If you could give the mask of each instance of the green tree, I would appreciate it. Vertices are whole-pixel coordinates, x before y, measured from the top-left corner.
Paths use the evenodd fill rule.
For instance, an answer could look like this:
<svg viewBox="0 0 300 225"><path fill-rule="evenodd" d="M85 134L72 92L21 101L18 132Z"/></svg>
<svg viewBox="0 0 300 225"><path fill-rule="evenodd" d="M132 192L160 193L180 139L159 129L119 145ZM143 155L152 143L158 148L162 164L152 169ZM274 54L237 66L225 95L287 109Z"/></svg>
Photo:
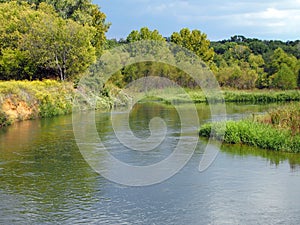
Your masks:
<svg viewBox="0 0 300 225"><path fill-rule="evenodd" d="M198 30L193 30L191 31L187 28L182 28L178 34L178 32L174 32L171 36L171 42L172 42L193 52L197 55L205 62L209 64L213 63L214 54L214 50L210 46L210 42L207 38L207 35Z"/></svg>
<svg viewBox="0 0 300 225"><path fill-rule="evenodd" d="M30 53L30 57L36 62L39 67L46 65L46 68L55 71L59 74L61 80L75 76L85 71L95 60L95 48L90 44L94 33L95 32L93 28L88 26L83 26L71 20L65 20L59 17L54 13L50 14L45 12L49 12L49 4L41 3L37 12L40 13L40 19L32 21L31 25L28 31L24 36L22 48Z"/></svg>
<svg viewBox="0 0 300 225"><path fill-rule="evenodd" d="M279 48L277 48L271 57L271 62L269 68L269 74L271 81L271 86L274 87L285 89L293 89L293 88L297 87L297 81L299 73L299 67L298 60L293 56L287 54L283 49ZM283 74L286 73L286 75Z"/></svg>
<svg viewBox="0 0 300 225"><path fill-rule="evenodd" d="M135 30L134 30L128 35L126 39L129 43L137 41L146 40L152 40L161 41L165 41L165 38L156 30L151 31L149 28L145 27L144 27L139 30L141 31Z"/></svg>
<svg viewBox="0 0 300 225"><path fill-rule="evenodd" d="M101 11L99 6L95 4L92 4L91 0L18 0L21 5L25 3L29 3L32 7L38 9L42 3L46 3L53 6L58 15L64 19L71 19L83 25L93 26L96 30L91 43L96 48L96 52L97 56L101 56L106 39L105 33L109 30L110 24L106 22L106 15ZM2 0L2 2L11 2L11 0Z"/></svg>
<svg viewBox="0 0 300 225"><path fill-rule="evenodd" d="M83 26L72 20L60 18L53 8L53 7L45 3L40 3L37 11L33 9L26 3L18 4L14 2L0 4L0 9L3 20L0 26L1 35L0 37L1 41L0 70L2 74L2 79L9 79L13 77L15 79L41 79L48 75L55 76L59 76L62 80L76 76L82 73L95 60L95 49L91 43L95 32L95 28L88 26ZM12 63L7 64L8 60Z"/></svg>
<svg viewBox="0 0 300 225"><path fill-rule="evenodd" d="M293 89L297 87L297 75L296 77L294 73L286 64L282 64L282 65L278 71L278 72L274 74L271 78L272 78L272 85L275 87L283 89Z"/></svg>
<svg viewBox="0 0 300 225"><path fill-rule="evenodd" d="M278 72L281 67L282 64L286 64L292 71L296 72L297 66L297 59L294 57L289 55L281 48L277 48L271 57L270 72L272 74Z"/></svg>

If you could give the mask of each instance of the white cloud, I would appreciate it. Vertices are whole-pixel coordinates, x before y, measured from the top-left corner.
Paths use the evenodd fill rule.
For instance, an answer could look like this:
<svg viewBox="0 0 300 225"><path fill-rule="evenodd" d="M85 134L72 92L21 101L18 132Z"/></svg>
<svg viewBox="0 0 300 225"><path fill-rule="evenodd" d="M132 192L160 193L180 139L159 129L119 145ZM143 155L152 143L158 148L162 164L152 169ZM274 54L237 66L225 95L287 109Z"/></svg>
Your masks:
<svg viewBox="0 0 300 225"><path fill-rule="evenodd" d="M137 28L143 26L154 27L166 36L183 27L196 28L202 30L204 29L207 34L215 38L228 38L228 35L241 34L249 36L289 39L299 39L300 35L300 0L287 0L283 1L275 0L266 0L262 1L258 0L211 0L207 1L191 0L131 0L125 1L118 0L107 3L110 7L106 8L116 17L121 19L112 22L112 29L118 24L119 27L128 27L128 33L133 25Z"/></svg>
<svg viewBox="0 0 300 225"><path fill-rule="evenodd" d="M276 1L266 1L262 2L254 1L228 1L224 2L214 1L204 3L191 1L178 1L178 0L171 3L166 2L162 4L156 3L149 5L146 12L156 15L168 16L174 18L178 23L189 24L209 23L213 22L216 27L218 24L232 29L233 28L242 30L243 29L252 29L257 33L267 33L286 34L291 33L295 36L297 31L300 36L300 0Z"/></svg>
<svg viewBox="0 0 300 225"><path fill-rule="evenodd" d="M246 26L255 28L260 30L264 30L266 32L264 33L289 34L294 33L292 34L296 35L296 33L300 34L300 9L286 9L270 8L265 9L265 10L257 12L253 12L242 14L238 14L234 16L235 20L237 21L236 24L231 24L237 26Z"/></svg>

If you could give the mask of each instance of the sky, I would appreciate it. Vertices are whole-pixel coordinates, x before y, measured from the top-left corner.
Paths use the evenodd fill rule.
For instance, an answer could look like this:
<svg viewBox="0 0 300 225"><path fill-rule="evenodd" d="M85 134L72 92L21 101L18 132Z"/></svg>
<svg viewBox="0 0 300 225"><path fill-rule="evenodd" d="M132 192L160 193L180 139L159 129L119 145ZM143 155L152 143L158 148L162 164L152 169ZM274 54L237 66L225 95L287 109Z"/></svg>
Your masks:
<svg viewBox="0 0 300 225"><path fill-rule="evenodd" d="M107 38L126 38L129 33L133 30L138 30L142 27L147 27L152 30L157 29L163 36L168 37L174 32L178 32L181 28L197 29L207 34L209 40L219 40L228 39L234 35L242 35L249 38L257 38L265 40L300 40L300 0L210 0L206 1L196 0L102 0L93 0L93 3L99 5L101 11L105 13L107 17L106 21L112 24L107 34Z"/></svg>

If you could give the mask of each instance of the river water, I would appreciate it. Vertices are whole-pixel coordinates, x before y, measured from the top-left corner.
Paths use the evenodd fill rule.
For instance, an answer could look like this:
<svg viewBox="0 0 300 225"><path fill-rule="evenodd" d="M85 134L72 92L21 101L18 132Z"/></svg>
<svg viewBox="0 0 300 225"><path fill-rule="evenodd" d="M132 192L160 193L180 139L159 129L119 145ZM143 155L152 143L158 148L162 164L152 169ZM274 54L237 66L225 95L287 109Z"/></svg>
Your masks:
<svg viewBox="0 0 300 225"><path fill-rule="evenodd" d="M239 145L233 146L223 145L213 164L203 172L199 172L198 167L206 143L206 139L200 139L192 157L183 169L166 181L145 187L130 187L111 182L94 171L84 159L76 145L72 124L72 115L53 118L21 122L0 131L0 224L300 224L300 155L278 153ZM180 133L180 125L178 115L173 107L156 103L141 103L134 108L130 116L130 127L135 135L142 138L149 136L148 122L151 118L157 116L163 118L168 127L169 140L153 151L145 152L132 151L118 143L111 127L111 117L109 113L97 112L96 117L97 129L106 146L114 156L133 165L157 162L172 152L176 138ZM236 105L226 104L228 117L235 119L266 111L275 105ZM201 124L211 119L208 105L198 104L197 109ZM198 127L194 127L185 136L196 137ZM113 113L122 116L122 110Z"/></svg>

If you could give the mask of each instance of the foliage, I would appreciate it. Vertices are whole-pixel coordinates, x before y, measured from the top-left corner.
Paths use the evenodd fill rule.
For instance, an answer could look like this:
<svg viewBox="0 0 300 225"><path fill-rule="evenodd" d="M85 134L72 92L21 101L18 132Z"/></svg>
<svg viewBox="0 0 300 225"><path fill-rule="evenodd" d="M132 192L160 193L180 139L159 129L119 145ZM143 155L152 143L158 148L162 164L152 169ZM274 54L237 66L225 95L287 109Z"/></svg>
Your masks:
<svg viewBox="0 0 300 225"><path fill-rule="evenodd" d="M149 28L145 27L144 27L139 30L141 31L134 30L127 36L126 41L130 43L131 42L133 42L143 40L152 40L161 41L165 41L164 37L156 30L151 31Z"/></svg>
<svg viewBox="0 0 300 225"><path fill-rule="evenodd" d="M240 35L231 37L231 39L214 42L210 42L205 34L198 30L189 31L186 27L178 32L174 32L169 38L165 38L167 42L172 42L180 46L188 49L200 57L210 68L216 77L222 87L229 87L238 89L269 88L292 89L299 87L300 83L300 74L299 70L300 66L299 41L290 42L274 41L264 41L256 39L250 39ZM140 71L153 71L152 74L161 74L166 77L176 77L175 81L180 85L187 87L194 87L195 83L185 74L180 71L158 65L153 65L153 63L145 63L145 64L125 69L120 73L126 76L118 76L127 78L120 82L124 85L129 82L135 79L143 76ZM125 43L141 40L164 40L157 30L152 31L145 27L139 31L135 30L130 33L125 41L121 39L119 42L114 40L107 43L112 47L121 45ZM180 60L180 54L176 57Z"/></svg>
<svg viewBox="0 0 300 225"><path fill-rule="evenodd" d="M4 112L0 111L0 128L7 126L11 124L11 122L8 117Z"/></svg>
<svg viewBox="0 0 300 225"><path fill-rule="evenodd" d="M212 62L214 56L214 52L213 48L210 47L210 41L207 39L207 35L199 30L194 30L190 31L188 28L182 28L178 34L178 32L174 32L171 36L170 40L174 43L189 50L193 52L200 57L200 59L209 64L209 66Z"/></svg>
<svg viewBox="0 0 300 225"><path fill-rule="evenodd" d="M5 110L0 118L8 118L15 114L18 116L10 119L16 120L20 120L24 119L22 113L23 109L29 111L31 115L26 118L45 117L49 117L66 114L71 112L72 108L72 101L74 93L73 85L70 83L61 83L53 80L35 81L13 81L0 82L0 104L3 109L4 104L9 104L9 108ZM21 108L21 103L24 103ZM10 112L13 115L9 115Z"/></svg>
<svg viewBox="0 0 300 225"><path fill-rule="evenodd" d="M231 37L231 39L210 43L216 53L214 61L218 68L216 75L222 85L232 87L246 89L254 87L253 84L258 88L270 88L293 89L300 85L299 75L300 61L299 41L291 41L285 42L273 40L266 41L248 38L239 35ZM251 71L249 74L253 76L252 79L255 79L255 83L247 84L247 79L238 80L234 79L236 76L237 66L242 70ZM244 76L251 79L248 74Z"/></svg>
<svg viewBox="0 0 300 225"><path fill-rule="evenodd" d="M19 79L30 79L28 80L48 78L74 79L85 71L95 60L97 54L101 53L105 42L105 33L108 28L104 23L105 17L96 6L86 1L60 1L64 6L60 6L51 1L47 2L55 5L56 9L42 1L30 1L30 3L36 3L36 8L23 1L19 2L9 1L10 2L0 4L0 18L2 22L0 25L0 80ZM65 5L67 9L73 10L71 14L68 10L62 10ZM74 8L70 7L73 3L77 6Z"/></svg>
<svg viewBox="0 0 300 225"><path fill-rule="evenodd" d="M273 126L278 128L281 129L281 128L288 129L292 132L293 135L298 134L300 134L300 103L298 102L296 103L288 104L272 110L265 115L256 117L256 121L263 123L267 123L272 125Z"/></svg>
<svg viewBox="0 0 300 225"><path fill-rule="evenodd" d="M91 42L96 51L97 56L101 55L106 39L105 34L108 30L110 25L105 22L106 16L102 11L101 13L99 6L95 4L92 4L91 0L59 0L61 1L53 0L18 0L21 4L25 5L26 1L33 9L40 9L46 3L49 5L51 5L59 16L64 19L70 19L80 24L85 26L87 25L93 27L97 31L93 35ZM4 0L0 2L11 2L11 0Z"/></svg>
<svg viewBox="0 0 300 225"><path fill-rule="evenodd" d="M238 144L244 144L272 150L281 151L292 152L296 153L300 152L300 136L299 134L292 136L290 130L280 130L268 124L263 124L258 122L254 122L249 120L242 120L240 121L235 121L219 122L215 124L210 123L203 125L200 129L199 134L202 136L209 137L211 136L217 139L222 139L225 143ZM224 129L224 123L226 123L226 127L225 132L224 139L220 136L218 134L223 132L219 129Z"/></svg>

